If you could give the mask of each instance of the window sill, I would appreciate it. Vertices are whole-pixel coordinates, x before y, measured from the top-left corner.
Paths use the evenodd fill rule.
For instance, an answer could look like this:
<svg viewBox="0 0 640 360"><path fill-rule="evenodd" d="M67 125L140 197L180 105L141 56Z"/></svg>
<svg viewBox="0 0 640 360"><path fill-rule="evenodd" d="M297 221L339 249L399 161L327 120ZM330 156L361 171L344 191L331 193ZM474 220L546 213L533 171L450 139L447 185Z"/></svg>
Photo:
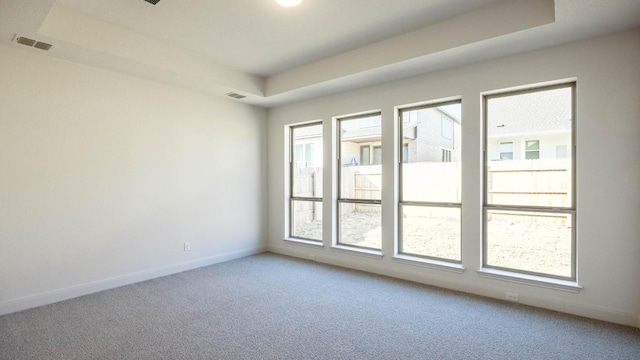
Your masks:
<svg viewBox="0 0 640 360"><path fill-rule="evenodd" d="M358 248L340 245L333 245L332 250L339 252L362 256L377 259L382 259L383 255L381 251Z"/></svg>
<svg viewBox="0 0 640 360"><path fill-rule="evenodd" d="M284 241L287 242L296 244L301 245L306 245L316 247L323 248L324 246L322 242L315 241L302 239L292 238L284 238Z"/></svg>
<svg viewBox="0 0 640 360"><path fill-rule="evenodd" d="M505 281L517 283L551 289L564 291L574 293L578 293L583 289L577 282L566 280L562 280L533 275L523 274L512 272L488 268L482 268L476 271L481 277Z"/></svg>
<svg viewBox="0 0 640 360"><path fill-rule="evenodd" d="M465 267L460 264L423 258L399 254L393 257L393 259L396 262L410 265L430 268L439 270L452 272L461 274L465 271Z"/></svg>

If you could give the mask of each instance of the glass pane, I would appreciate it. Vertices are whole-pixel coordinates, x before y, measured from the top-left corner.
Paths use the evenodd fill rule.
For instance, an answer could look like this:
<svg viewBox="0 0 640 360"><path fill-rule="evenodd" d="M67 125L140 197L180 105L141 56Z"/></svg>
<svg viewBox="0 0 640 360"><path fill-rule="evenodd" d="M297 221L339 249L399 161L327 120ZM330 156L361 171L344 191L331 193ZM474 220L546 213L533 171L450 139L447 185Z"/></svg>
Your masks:
<svg viewBox="0 0 640 360"><path fill-rule="evenodd" d="M323 170L322 147L322 124L314 124L294 127L292 131L292 145L294 149L292 163L292 196L297 197L322 197L322 176Z"/></svg>
<svg viewBox="0 0 640 360"><path fill-rule="evenodd" d="M341 161L340 178L340 199L381 199L381 185L382 171L380 163L381 159L381 115L371 115L366 117L344 120L340 120L340 157ZM371 166L370 161L376 164ZM372 147L373 153L369 152Z"/></svg>
<svg viewBox="0 0 640 360"><path fill-rule="evenodd" d="M571 172L572 124L572 88L561 88L487 99L487 203L493 205L506 205L560 207L572 208L572 176ZM566 155L559 149L569 149Z"/></svg>
<svg viewBox="0 0 640 360"><path fill-rule="evenodd" d="M406 161L401 164L402 184L401 201L451 202L456 203L461 202L461 103L452 104L402 112L402 141L407 150ZM442 125L451 127L451 129L442 129Z"/></svg>
<svg viewBox="0 0 640 360"><path fill-rule="evenodd" d="M370 146L366 145L368 146L361 146L360 149L360 165L369 165L370 163Z"/></svg>
<svg viewBox="0 0 640 360"><path fill-rule="evenodd" d="M381 163L382 154L382 150L381 146L374 146L373 151L373 155L372 164L375 165L380 165Z"/></svg>
<svg viewBox="0 0 640 360"><path fill-rule="evenodd" d="M537 140L533 140L529 141L526 141L526 150L529 151L535 150L539 150L539 141Z"/></svg>
<svg viewBox="0 0 640 360"><path fill-rule="evenodd" d="M520 212L516 211L487 211L486 234L486 264L490 266L505 268L569 278L572 276L572 216L568 214Z"/></svg>
<svg viewBox="0 0 640 360"><path fill-rule="evenodd" d="M566 158L567 156L567 146L565 145L557 145L556 148L556 158Z"/></svg>
<svg viewBox="0 0 640 360"><path fill-rule="evenodd" d="M355 246L381 250L381 231L382 227L381 218L381 205L359 204L341 202L339 205L339 244Z"/></svg>
<svg viewBox="0 0 640 360"><path fill-rule="evenodd" d="M322 203L318 201L302 201L292 200L291 232L291 236L294 237L306 239L322 241Z"/></svg>
<svg viewBox="0 0 640 360"><path fill-rule="evenodd" d="M456 261L461 261L460 216L460 208L454 208L430 207L422 206L407 206L405 205L401 207L402 214L401 225L401 233L402 235L400 252L404 254L430 257Z"/></svg>
<svg viewBox="0 0 640 360"><path fill-rule="evenodd" d="M314 164L314 144L312 143L307 143L306 146L305 158L307 163L307 166L313 166Z"/></svg>

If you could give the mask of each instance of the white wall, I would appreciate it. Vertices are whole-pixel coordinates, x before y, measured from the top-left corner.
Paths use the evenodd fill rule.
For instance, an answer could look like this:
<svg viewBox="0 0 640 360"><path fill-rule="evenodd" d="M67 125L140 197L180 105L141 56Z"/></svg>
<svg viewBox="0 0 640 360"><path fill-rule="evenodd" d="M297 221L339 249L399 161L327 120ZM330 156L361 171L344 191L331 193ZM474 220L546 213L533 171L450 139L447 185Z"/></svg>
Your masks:
<svg viewBox="0 0 640 360"><path fill-rule="evenodd" d="M498 59L276 108L269 110L268 146L269 228L269 250L307 258L311 253L320 261L503 299L506 291L517 292L523 303L638 327L640 311L640 220L640 140L640 66L640 28L632 31ZM576 293L482 277L476 272L481 265L482 154L481 149L481 92L572 78L577 79L577 275L582 291ZM325 134L332 134L332 116L381 109L383 118L383 258L379 259L345 253L330 248L335 230L334 207L335 195L328 195L335 186L334 172L329 164L333 157L331 137L325 137L324 244L322 248L282 241L285 235L284 125L316 119L324 119ZM462 257L465 270L462 274L397 262L393 259L395 227L394 143L395 131L393 124L394 106L449 97L461 97L463 106L462 153L463 160Z"/></svg>
<svg viewBox="0 0 640 360"><path fill-rule="evenodd" d="M266 242L266 110L183 89L56 59L30 51L0 45L0 314L136 281L242 256L264 250ZM182 251L185 240L191 242L192 251Z"/></svg>

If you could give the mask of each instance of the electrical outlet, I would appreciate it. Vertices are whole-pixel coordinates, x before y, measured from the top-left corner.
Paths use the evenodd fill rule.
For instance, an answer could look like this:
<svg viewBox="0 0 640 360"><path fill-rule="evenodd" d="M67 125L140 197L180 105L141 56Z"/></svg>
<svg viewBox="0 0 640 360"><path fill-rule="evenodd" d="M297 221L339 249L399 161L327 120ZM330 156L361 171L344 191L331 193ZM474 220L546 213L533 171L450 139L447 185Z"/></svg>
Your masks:
<svg viewBox="0 0 640 360"><path fill-rule="evenodd" d="M191 243L189 242L184 242L184 251L190 251L191 249Z"/></svg>
<svg viewBox="0 0 640 360"><path fill-rule="evenodd" d="M314 261L316 260L316 256L313 254L309 254L308 257L310 260Z"/></svg>
<svg viewBox="0 0 640 360"><path fill-rule="evenodd" d="M517 293L507 292L506 291L505 298L506 300L514 302L518 302L519 300L519 296Z"/></svg>

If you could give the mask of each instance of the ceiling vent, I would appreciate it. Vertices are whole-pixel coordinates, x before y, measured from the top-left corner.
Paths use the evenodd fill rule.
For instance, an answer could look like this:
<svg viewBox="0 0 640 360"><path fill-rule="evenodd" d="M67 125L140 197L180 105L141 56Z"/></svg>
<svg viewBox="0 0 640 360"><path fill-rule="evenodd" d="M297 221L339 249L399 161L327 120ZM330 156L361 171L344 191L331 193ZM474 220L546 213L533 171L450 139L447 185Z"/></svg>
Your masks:
<svg viewBox="0 0 640 360"><path fill-rule="evenodd" d="M153 5L157 5L160 1L161 0L142 0Z"/></svg>
<svg viewBox="0 0 640 360"><path fill-rule="evenodd" d="M16 36L15 41L20 44L31 47L33 47L46 51L51 50L49 49L53 46L52 45L44 42L36 41L36 40L24 37Z"/></svg>
<svg viewBox="0 0 640 360"><path fill-rule="evenodd" d="M246 98L246 96L232 92L230 92L225 95L236 99L241 99Z"/></svg>

